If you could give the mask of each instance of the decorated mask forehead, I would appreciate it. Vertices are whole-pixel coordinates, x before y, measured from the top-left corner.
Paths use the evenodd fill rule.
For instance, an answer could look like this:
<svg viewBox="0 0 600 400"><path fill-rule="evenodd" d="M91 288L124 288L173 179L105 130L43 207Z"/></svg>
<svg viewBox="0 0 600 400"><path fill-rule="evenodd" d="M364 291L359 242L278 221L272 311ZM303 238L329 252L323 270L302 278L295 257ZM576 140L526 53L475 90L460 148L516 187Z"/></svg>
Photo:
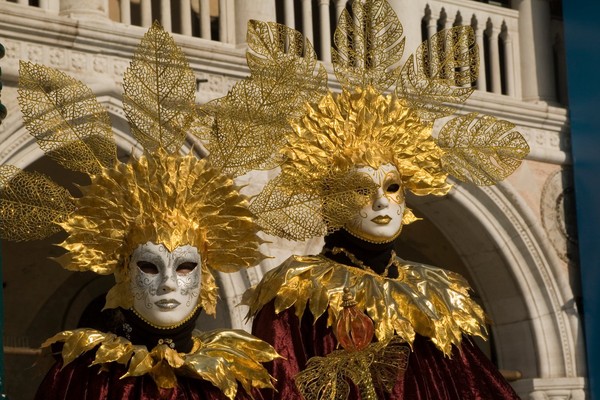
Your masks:
<svg viewBox="0 0 600 400"><path fill-rule="evenodd" d="M163 328L175 327L189 320L194 314L199 304L199 298L201 290L201 256L196 247L189 245L180 246L170 251L163 245L150 242L137 246L132 255L129 264L131 280L130 286L133 297L133 311L144 320L152 325Z"/></svg>

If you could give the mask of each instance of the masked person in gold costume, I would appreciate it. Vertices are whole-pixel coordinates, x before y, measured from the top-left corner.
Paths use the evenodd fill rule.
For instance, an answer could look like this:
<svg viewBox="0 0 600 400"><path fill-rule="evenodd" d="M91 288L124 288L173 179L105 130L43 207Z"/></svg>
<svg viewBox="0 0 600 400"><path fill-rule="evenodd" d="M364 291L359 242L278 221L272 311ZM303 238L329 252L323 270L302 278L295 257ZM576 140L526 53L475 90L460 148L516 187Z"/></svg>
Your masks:
<svg viewBox="0 0 600 400"><path fill-rule="evenodd" d="M471 27L456 27L436 33L399 67L404 45L402 27L390 6L383 0L355 0L350 13L344 10L335 30L331 62L342 93L333 93L327 89L327 75L319 65L309 43L298 33L281 25L251 21L247 40L253 52L247 57L252 76L237 85L225 99L203 108L224 137L241 137L237 132L250 132L257 137L270 135L277 148L260 167L274 162L281 170L253 200L250 207L265 232L284 239L301 240L324 235L324 250L317 256L293 256L267 274L243 298L254 318L253 333L272 344L282 356L268 366L276 380L276 391L262 390L262 397L276 399L517 399L517 395L491 362L475 346L470 336L487 336L486 317L481 307L470 297L470 287L462 276L444 269L404 260L394 253L394 243L403 226L417 220L405 202L405 193L442 196L451 189L447 176L478 185L492 185L511 174L530 150L512 123L476 113L454 116L456 107L471 95L478 70L478 51ZM434 120L452 116L434 136ZM254 112L245 119L235 118L245 106Z"/></svg>
<svg viewBox="0 0 600 400"><path fill-rule="evenodd" d="M241 330L222 329L209 332L194 330L201 309L210 315L216 312L217 290L214 272L232 272L254 265L264 258L258 250L257 226L248 208L247 198L240 194L232 179L217 162L179 153L187 134L197 131L198 116L195 102L195 77L184 56L173 40L157 23L144 36L124 77L124 109L133 134L144 151L127 162L119 162L108 115L87 87L57 70L29 63L21 63L19 98L26 125L46 153L67 168L88 174L91 184L81 187L82 195L77 197L41 174L22 171L12 166L2 166L0 178L0 217L2 237L17 240L34 240L62 230L68 235L60 245L66 252L58 260L65 269L114 275L116 283L106 296L103 330L87 327L61 332L46 341L45 346L51 346L57 360L38 389L36 398L41 400L62 399L94 400L107 399L246 399L254 388L272 388L271 377L261 364L278 356L270 345Z"/></svg>

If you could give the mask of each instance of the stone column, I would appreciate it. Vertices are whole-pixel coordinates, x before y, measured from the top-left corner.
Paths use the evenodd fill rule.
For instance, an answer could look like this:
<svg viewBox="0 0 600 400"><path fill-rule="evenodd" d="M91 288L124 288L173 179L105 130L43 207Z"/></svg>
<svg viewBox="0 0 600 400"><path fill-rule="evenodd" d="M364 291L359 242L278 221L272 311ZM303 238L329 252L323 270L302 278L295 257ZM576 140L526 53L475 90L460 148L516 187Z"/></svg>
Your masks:
<svg viewBox="0 0 600 400"><path fill-rule="evenodd" d="M330 21L329 4L329 0L319 0L319 13L320 23L321 33L320 31L321 39L320 37L321 45L321 59L326 62L331 62L331 32Z"/></svg>
<svg viewBox="0 0 600 400"><path fill-rule="evenodd" d="M490 70L491 90L493 93L502 94L501 77L499 54L499 28L494 24L490 29L489 42L490 58L489 56L490 64Z"/></svg>
<svg viewBox="0 0 600 400"><path fill-rule="evenodd" d="M152 13L151 0L141 0L140 9L141 7L141 23L143 27L150 27L152 23Z"/></svg>
<svg viewBox="0 0 600 400"><path fill-rule="evenodd" d="M96 19L100 18L104 19L108 19L108 0L60 0L60 7L59 14L63 16L67 16L71 18L82 19ZM24 4L28 4L28 0L25 0ZM19 3L23 3L20 0Z"/></svg>
<svg viewBox="0 0 600 400"><path fill-rule="evenodd" d="M129 25L131 24L131 8L130 0L121 0L120 3L120 22L124 24Z"/></svg>
<svg viewBox="0 0 600 400"><path fill-rule="evenodd" d="M295 29L295 19L294 0L285 0L284 3L284 24L289 27Z"/></svg>
<svg viewBox="0 0 600 400"><path fill-rule="evenodd" d="M246 0L235 0L235 43L241 44L246 42L247 24L249 20L254 19L267 22L270 21L276 21L275 0L254 0L250 1Z"/></svg>
<svg viewBox="0 0 600 400"><path fill-rule="evenodd" d="M475 32L476 42L478 47L479 53L479 66L477 84L477 89L483 91L487 91L486 69L485 66L485 57L484 34L484 26L483 22L478 19L477 21L477 25L475 28Z"/></svg>
<svg viewBox="0 0 600 400"><path fill-rule="evenodd" d="M423 41L421 33L421 23L425 13L425 2L416 2L413 0L390 0L389 3L396 13L403 27L403 34L406 39L403 60L405 60L409 55L414 53L417 48ZM429 36L435 33L436 27L435 21L433 21L432 32L428 32Z"/></svg>
<svg viewBox="0 0 600 400"><path fill-rule="evenodd" d="M506 85L507 95L515 97L515 82L513 49L512 38L508 33L504 33L503 37L504 45L504 53L505 55L504 66L506 73Z"/></svg>
<svg viewBox="0 0 600 400"><path fill-rule="evenodd" d="M210 5L209 0L200 0L199 18L200 26L200 36L205 39L211 39L211 34Z"/></svg>
<svg viewBox="0 0 600 400"><path fill-rule="evenodd" d="M161 23L165 31L170 32L172 31L171 8L171 1L169 0L160 0L161 19Z"/></svg>
<svg viewBox="0 0 600 400"><path fill-rule="evenodd" d="M192 36L192 8L190 0L180 0L180 8L181 12L180 19L181 29L181 33L188 36Z"/></svg>
<svg viewBox="0 0 600 400"><path fill-rule="evenodd" d="M302 0L302 22L303 24L302 31L304 35L310 42L314 44L313 29L313 21L312 19L313 15L312 4L311 0Z"/></svg>
<svg viewBox="0 0 600 400"><path fill-rule="evenodd" d="M556 98L554 83L554 67L552 51L552 39L550 35L550 8L548 0L516 0L515 5L519 12L519 25L520 53L523 100L528 101L537 101L554 102Z"/></svg>

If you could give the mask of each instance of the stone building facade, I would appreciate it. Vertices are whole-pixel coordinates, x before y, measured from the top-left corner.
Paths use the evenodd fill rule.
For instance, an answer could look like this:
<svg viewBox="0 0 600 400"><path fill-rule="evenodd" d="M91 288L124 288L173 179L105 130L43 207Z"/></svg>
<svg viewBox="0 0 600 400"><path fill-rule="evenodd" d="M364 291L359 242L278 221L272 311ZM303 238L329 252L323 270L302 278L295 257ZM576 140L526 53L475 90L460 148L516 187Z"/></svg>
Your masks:
<svg viewBox="0 0 600 400"><path fill-rule="evenodd" d="M492 320L490 341L481 345L510 379L523 399L584 399L586 395L585 355L580 313L576 238L574 230L564 51L560 1L546 0L479 1L467 0L388 0L401 19L407 39L405 55L411 54L421 41L443 28L466 23L474 28L482 56L477 89L462 111L483 111L515 122L531 146L531 153L515 175L495 187L476 187L459 184L444 198L408 197L409 204L424 220L405 228L399 250L405 259L416 259L457 271L466 276ZM137 43L153 20L158 19L185 51L198 79L197 101L202 103L224 95L235 82L248 74L245 61L245 25L250 18L277 21L302 31L313 43L334 82L328 49L337 16L347 4L343 0L0 0L0 41L7 49L2 64L2 101L10 112L0 127L0 163L44 172L62 185L73 181L85 184L84 178L60 168L44 155L24 127L17 103L18 64L21 59L59 68L89 85L110 113L119 149L125 157L134 146L121 105L121 79ZM47 367L47 359L39 358L38 344L55 332L75 327L90 306L112 286L111 277L65 271L47 257L59 254L48 240L27 244L3 242L1 255L4 277L6 386L11 400L29 399ZM243 307L236 307L243 291L289 254L319 251L320 240L309 243L274 242L264 251L276 257L255 268L237 274L220 276L221 300L217 319L200 319L201 330L219 326L248 327ZM195 141L191 137L186 144L191 148Z"/></svg>

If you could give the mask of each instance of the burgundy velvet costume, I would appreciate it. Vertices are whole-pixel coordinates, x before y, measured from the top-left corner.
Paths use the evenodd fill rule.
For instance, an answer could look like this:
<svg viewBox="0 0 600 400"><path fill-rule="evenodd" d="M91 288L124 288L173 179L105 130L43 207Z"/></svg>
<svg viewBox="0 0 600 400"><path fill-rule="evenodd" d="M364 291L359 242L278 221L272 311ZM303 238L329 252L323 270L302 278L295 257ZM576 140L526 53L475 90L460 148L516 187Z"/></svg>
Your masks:
<svg viewBox="0 0 600 400"><path fill-rule="evenodd" d="M407 369L404 375L400 375L391 394L385 393L378 393L380 399L433 400L497 400L520 399L495 366L468 337L464 337L460 351L455 347L451 358L445 357L428 338L417 335L412 347ZM307 307L301 321L296 317L293 306L276 315L273 300L261 309L254 319L253 334L271 344L284 357L267 364L268 371L278 380L275 386L278 392L267 390L261 392L263 399L301 399L293 379L296 374L304 369L308 359L313 356L324 356L336 349L337 341L331 329L326 327L327 313L315 320ZM353 250L354 255L376 270L383 263L387 263L393 244L373 245L350 237L341 230L326 238L326 247L331 248L342 243ZM327 256L347 265L351 265L350 261L342 256L334 256L325 252ZM361 398L354 389L349 398L353 400ZM368 256L376 255L379 260Z"/></svg>
<svg viewBox="0 0 600 400"><path fill-rule="evenodd" d="M131 377L119 379L127 371L125 366L112 362L108 371L102 371L99 365L90 366L94 358L94 351L90 351L69 364L61 370L62 360L58 361L50 370L39 387L35 400L122 400L126 399L145 400L227 400L226 396L217 388L207 381L178 376L178 387L171 389L165 389L159 390L150 376ZM248 398L240 386L236 399L242 400Z"/></svg>

